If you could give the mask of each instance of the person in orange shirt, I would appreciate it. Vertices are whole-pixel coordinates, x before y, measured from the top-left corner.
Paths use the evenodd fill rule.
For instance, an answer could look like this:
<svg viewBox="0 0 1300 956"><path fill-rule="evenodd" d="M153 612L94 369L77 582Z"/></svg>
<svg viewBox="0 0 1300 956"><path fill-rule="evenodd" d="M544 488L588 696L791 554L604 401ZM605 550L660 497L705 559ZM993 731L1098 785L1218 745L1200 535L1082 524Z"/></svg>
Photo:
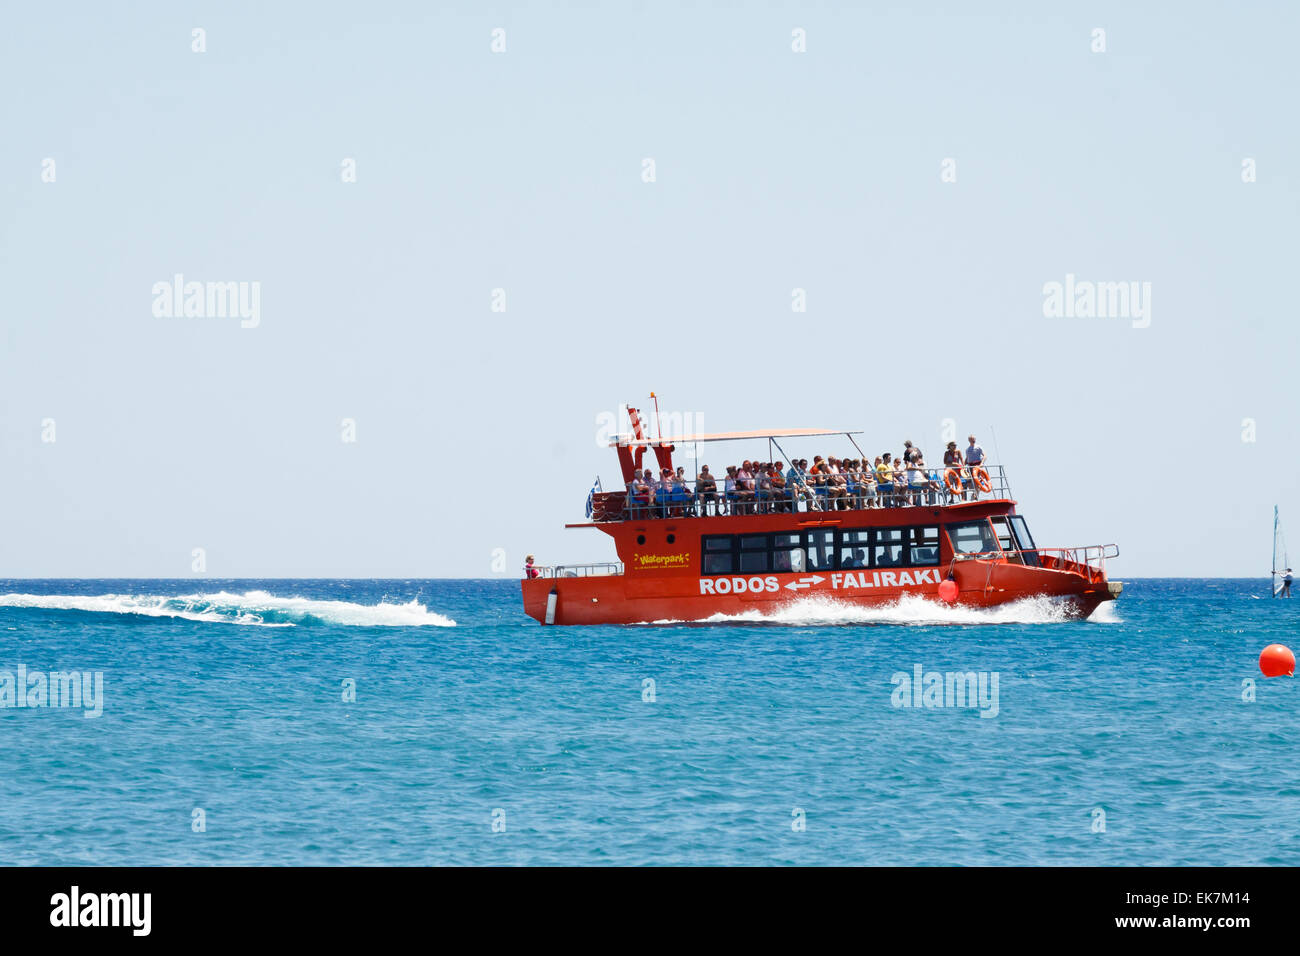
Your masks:
<svg viewBox="0 0 1300 956"><path fill-rule="evenodd" d="M774 511L783 512L789 510L789 500L787 496L786 481L783 472L783 462L777 461L769 470L772 492L772 500Z"/></svg>

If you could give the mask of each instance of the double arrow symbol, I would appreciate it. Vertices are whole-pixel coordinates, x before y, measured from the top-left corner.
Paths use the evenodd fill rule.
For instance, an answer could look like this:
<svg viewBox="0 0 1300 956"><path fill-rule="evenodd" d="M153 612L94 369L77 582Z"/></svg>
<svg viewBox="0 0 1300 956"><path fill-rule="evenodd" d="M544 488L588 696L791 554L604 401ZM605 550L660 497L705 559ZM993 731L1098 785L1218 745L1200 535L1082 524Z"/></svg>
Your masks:
<svg viewBox="0 0 1300 956"><path fill-rule="evenodd" d="M786 589L795 590L812 587L814 584L822 582L825 578L815 575L810 578L806 577L789 583L785 586Z"/></svg>

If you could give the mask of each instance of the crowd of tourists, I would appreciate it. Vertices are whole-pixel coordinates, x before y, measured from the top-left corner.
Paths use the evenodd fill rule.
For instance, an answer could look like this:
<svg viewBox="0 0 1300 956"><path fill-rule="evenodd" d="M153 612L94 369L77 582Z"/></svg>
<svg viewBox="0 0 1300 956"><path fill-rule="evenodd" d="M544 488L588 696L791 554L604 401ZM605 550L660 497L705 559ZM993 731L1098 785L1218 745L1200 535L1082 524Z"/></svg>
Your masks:
<svg viewBox="0 0 1300 956"><path fill-rule="evenodd" d="M972 500L993 491L984 452L972 434L964 452L955 441L948 442L940 467L928 466L920 449L906 440L902 454L883 453L872 460L815 456L811 463L806 459L792 460L788 469L782 461L746 461L728 466L720 478L705 464L692 482L682 467L661 469L657 478L652 469L636 469L626 488L626 507L630 517L777 513L799 511L827 511L914 506Z"/></svg>

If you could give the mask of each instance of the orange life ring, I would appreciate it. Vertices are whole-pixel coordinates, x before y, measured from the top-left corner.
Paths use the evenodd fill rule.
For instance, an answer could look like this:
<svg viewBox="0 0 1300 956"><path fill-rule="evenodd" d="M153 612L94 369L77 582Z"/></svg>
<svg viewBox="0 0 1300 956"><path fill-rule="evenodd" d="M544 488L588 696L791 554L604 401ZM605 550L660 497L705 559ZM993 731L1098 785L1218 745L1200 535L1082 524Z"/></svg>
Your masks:
<svg viewBox="0 0 1300 956"><path fill-rule="evenodd" d="M956 468L948 468L945 473L944 481L947 488L950 493L955 495L961 493L962 483L959 470Z"/></svg>
<svg viewBox="0 0 1300 956"><path fill-rule="evenodd" d="M976 466L972 472L972 476L978 488L983 492L987 493L991 492L991 484L988 471L981 466Z"/></svg>

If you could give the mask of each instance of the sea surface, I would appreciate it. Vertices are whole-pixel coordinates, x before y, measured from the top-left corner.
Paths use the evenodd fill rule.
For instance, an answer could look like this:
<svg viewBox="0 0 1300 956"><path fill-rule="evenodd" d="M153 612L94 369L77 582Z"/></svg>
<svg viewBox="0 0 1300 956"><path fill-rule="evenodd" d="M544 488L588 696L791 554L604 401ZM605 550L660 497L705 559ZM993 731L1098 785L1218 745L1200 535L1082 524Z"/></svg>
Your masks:
<svg viewBox="0 0 1300 956"><path fill-rule="evenodd" d="M0 707L0 864L746 864L1100 864L1300 864L1300 689L1293 678L1263 679L1256 660L1266 644L1300 645L1300 601L1270 600L1267 581L1138 579L1088 621L1060 621L1049 605L1032 602L987 612L951 610L918 600L875 610L806 602L771 617L643 626L544 628L522 615L518 582L490 580L0 580L0 700L8 671L13 704L18 670L102 673L102 714L87 718L88 707ZM987 707L963 705L941 685L928 705L894 678L923 673L974 673L985 681Z"/></svg>

